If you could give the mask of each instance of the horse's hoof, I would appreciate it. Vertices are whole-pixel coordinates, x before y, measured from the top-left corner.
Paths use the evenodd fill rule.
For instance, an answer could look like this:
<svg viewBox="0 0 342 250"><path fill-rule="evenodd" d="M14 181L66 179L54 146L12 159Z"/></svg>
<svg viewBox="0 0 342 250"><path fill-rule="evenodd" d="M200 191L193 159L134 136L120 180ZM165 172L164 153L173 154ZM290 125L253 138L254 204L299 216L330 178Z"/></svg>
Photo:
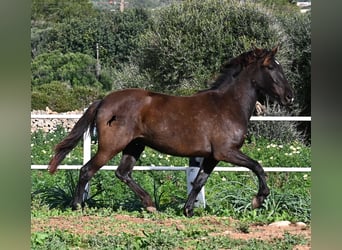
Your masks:
<svg viewBox="0 0 342 250"><path fill-rule="evenodd" d="M263 196L255 196L252 200L252 209L260 208L263 202L264 198Z"/></svg>
<svg viewBox="0 0 342 250"><path fill-rule="evenodd" d="M72 205L72 209L73 211L77 211L83 209L82 205L79 203L74 204Z"/></svg>
<svg viewBox="0 0 342 250"><path fill-rule="evenodd" d="M156 208L152 206L148 206L147 208L146 206L146 210L151 213L153 213L157 212L157 209Z"/></svg>
<svg viewBox="0 0 342 250"><path fill-rule="evenodd" d="M190 218L191 217L194 215L193 209L191 209L185 208L184 210L184 214L185 216Z"/></svg>

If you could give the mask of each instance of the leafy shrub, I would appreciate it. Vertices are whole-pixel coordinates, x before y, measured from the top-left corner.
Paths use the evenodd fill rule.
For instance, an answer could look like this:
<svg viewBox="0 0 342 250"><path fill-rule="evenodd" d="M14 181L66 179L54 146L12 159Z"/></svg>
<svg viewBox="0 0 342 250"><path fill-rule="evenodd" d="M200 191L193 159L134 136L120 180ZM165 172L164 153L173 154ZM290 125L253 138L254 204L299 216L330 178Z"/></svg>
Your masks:
<svg viewBox="0 0 342 250"><path fill-rule="evenodd" d="M298 123L293 121L250 121L248 128L248 137L250 141L252 136L257 139L267 139L271 141L276 141L283 144L290 143L294 141L298 141L305 142L305 134L297 129ZM278 103L272 103L268 101L268 98L266 98L265 108L266 107L265 115L276 116L289 116L294 115L299 112L298 108L294 108L290 111L285 108L281 107ZM308 123L310 126L310 122L305 122Z"/></svg>
<svg viewBox="0 0 342 250"><path fill-rule="evenodd" d="M102 90L98 88L94 88L86 86L77 86L73 87L70 94L73 99L72 104L73 102L73 109L70 110L76 110L76 109L80 110L87 108L94 100L103 98L105 94Z"/></svg>
<svg viewBox="0 0 342 250"><path fill-rule="evenodd" d="M31 43L33 55L45 53L55 50L60 51L65 54L72 53L79 53L86 54L92 58L96 58L96 44L99 44L99 56L102 66L107 67L120 67L120 64L128 62L129 56L136 51L138 46L137 42L137 38L148 26L150 21L150 17L147 11L143 9L128 9L124 12L114 12L102 10L103 11L96 10L90 11L86 9L80 9L80 15L76 16L69 16L57 22L50 22L48 28L39 22L35 22L35 26L33 38Z"/></svg>
<svg viewBox="0 0 342 250"><path fill-rule="evenodd" d="M31 78L32 84L33 86L38 85L49 83L53 81L60 81L69 83L71 86L82 85L86 85L95 86L99 84L96 78L95 71L96 60L88 55L76 52L77 53L70 53L64 54L59 51L51 51L53 52L45 53L41 54L34 58L31 64L31 69L32 73Z"/></svg>
<svg viewBox="0 0 342 250"><path fill-rule="evenodd" d="M31 109L36 110L45 110L46 107L51 106L50 102L49 101L50 97L48 93L44 92L36 91L32 91L31 94Z"/></svg>
<svg viewBox="0 0 342 250"><path fill-rule="evenodd" d="M200 89L205 86L205 80L209 79L213 73L217 71L223 62L242 53L251 48L252 44L264 47L274 43L275 32L270 29L270 20L253 5L241 4L230 1L187 1L178 4L174 4L156 11L153 17L154 22L150 31L141 36L140 41L141 51L136 58L140 67L150 73L155 84L154 89L172 92L186 83L190 83L185 88Z"/></svg>
<svg viewBox="0 0 342 250"><path fill-rule="evenodd" d="M287 74L289 82L293 85L295 93L295 102L298 106L299 111L298 115L311 116L311 13L309 12L305 14L300 13L296 14L284 14L279 15L279 22L281 23L285 33L285 40L282 47L287 56L288 61L289 59L289 64L287 68ZM303 132L308 142L310 142L311 132L311 124L306 122L302 122L298 124L299 130Z"/></svg>
<svg viewBox="0 0 342 250"><path fill-rule="evenodd" d="M152 89L153 83L148 74L141 72L138 66L131 62L129 63L121 65L123 66L119 69L115 69L113 72L113 82L112 89L115 90L127 88L135 88Z"/></svg>
<svg viewBox="0 0 342 250"><path fill-rule="evenodd" d="M96 99L103 97L103 92L96 88L87 87L83 86L76 86L72 89L68 84L54 81L48 84L44 84L40 86L34 87L31 94L31 109L40 110L44 110L47 106L51 109L57 112L64 112L72 110L83 109L89 106L90 103Z"/></svg>
<svg viewBox="0 0 342 250"><path fill-rule="evenodd" d="M110 15L110 21L113 28L112 33L112 37L103 41L105 45L109 42L107 49L111 47L114 49L114 53L107 55L113 58L109 63L109 65L116 67L116 68L122 66L120 65L129 61L131 55L133 55L140 50L138 42L138 37L145 32L148 27L150 23L150 15L148 11L143 9L134 9L128 9L123 12L114 13ZM106 32L105 28L103 32Z"/></svg>
<svg viewBox="0 0 342 250"><path fill-rule="evenodd" d="M284 59L286 64L287 74L289 80L293 85L295 92L295 98L301 109L306 111L304 115L310 115L311 91L311 16L309 11L307 14L297 13L292 13L290 14L286 13L278 16L278 21L282 26L284 34L282 49L286 56Z"/></svg>
<svg viewBox="0 0 342 250"><path fill-rule="evenodd" d="M69 2L65 2L57 0L47 0L43 1L37 0L32 0L32 13L31 18L34 22L43 19L52 22L61 22L76 16L80 18L81 17L89 16L94 10L91 2L86 0L82 0Z"/></svg>
<svg viewBox="0 0 342 250"><path fill-rule="evenodd" d="M42 85L37 87L33 88L31 96L31 109L38 109L45 110L46 106L49 106L49 108L56 111L61 112L68 110L72 110L73 106L71 93L71 89L66 83L54 82L50 82L52 83Z"/></svg>

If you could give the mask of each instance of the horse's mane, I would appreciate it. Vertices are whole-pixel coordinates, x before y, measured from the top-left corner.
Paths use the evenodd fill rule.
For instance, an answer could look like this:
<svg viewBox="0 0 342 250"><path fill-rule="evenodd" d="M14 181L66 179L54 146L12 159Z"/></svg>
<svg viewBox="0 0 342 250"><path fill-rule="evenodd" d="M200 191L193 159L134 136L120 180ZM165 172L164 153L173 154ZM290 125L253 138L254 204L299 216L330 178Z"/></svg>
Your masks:
<svg viewBox="0 0 342 250"><path fill-rule="evenodd" d="M245 52L238 56L224 63L221 67L220 71L216 77L211 81L211 86L209 90L213 90L218 89L223 85L229 85L229 83L233 82L233 79L237 77L246 66L252 63L257 61L259 59L265 57L265 55L270 52L269 51L265 49L256 49L246 52Z"/></svg>

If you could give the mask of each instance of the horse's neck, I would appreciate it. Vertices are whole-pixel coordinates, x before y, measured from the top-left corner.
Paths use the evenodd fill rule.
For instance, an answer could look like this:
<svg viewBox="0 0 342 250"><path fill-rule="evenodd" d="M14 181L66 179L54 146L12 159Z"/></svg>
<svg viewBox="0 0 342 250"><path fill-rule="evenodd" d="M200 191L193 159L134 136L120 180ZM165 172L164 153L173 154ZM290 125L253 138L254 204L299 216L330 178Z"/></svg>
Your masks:
<svg viewBox="0 0 342 250"><path fill-rule="evenodd" d="M226 89L226 93L223 94L227 96L225 98L226 100L231 99L235 100L234 106L235 105L237 105L239 112L244 118L245 121L248 122L254 110L256 101L257 101L257 92L250 79L246 80L241 80L238 78L231 83L230 84L229 88Z"/></svg>

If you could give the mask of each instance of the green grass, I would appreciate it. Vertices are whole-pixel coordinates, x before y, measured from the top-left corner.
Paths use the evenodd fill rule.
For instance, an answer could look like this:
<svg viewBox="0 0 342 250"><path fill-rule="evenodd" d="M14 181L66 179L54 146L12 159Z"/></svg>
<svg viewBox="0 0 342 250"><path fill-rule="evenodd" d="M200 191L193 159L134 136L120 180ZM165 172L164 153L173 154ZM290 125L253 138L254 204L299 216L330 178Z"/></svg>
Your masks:
<svg viewBox="0 0 342 250"><path fill-rule="evenodd" d="M86 214L82 214L68 210L63 212L55 209L49 209L43 206L32 218L32 224L40 224L39 229L35 228L31 235L31 249L293 249L294 245L307 244L309 240L304 237L286 232L273 238L267 240L263 239L239 239L231 237L224 232L230 231L244 234L248 234L250 231L251 224L244 222L233 223L226 217L221 217L205 216L189 218L161 213L159 214L151 214L144 212L111 211L108 209L89 209ZM68 224L68 228L62 229L55 225L47 222L50 218L58 219ZM82 218L86 218L87 223L82 222Z"/></svg>
<svg viewBox="0 0 342 250"><path fill-rule="evenodd" d="M219 216L228 216L245 221L267 223L279 220L302 221L309 224L311 220L311 173L268 173L268 183L272 193L265 202L262 209L251 210L251 200L257 190L257 178L250 172L213 172L205 187L205 191L207 207L203 209L195 209L198 215L208 214ZM184 172L168 171L136 171L133 175L137 182L143 186L152 196L159 211L177 216L182 215L182 207L187 197L186 190L186 177ZM252 138L249 142L244 145L242 150L248 155L261 163L264 167L311 167L311 148L299 142L295 141L284 145L278 142ZM124 210L130 212L141 211L142 207L141 202L126 185L118 180L113 171L99 171L91 181L91 198L87 202L88 207L107 208L116 211ZM51 208L58 208L64 211L70 202L78 175L78 171L65 171L61 170L52 176L45 171L39 170L32 170L32 203L47 205ZM32 134L31 152L31 164L47 164L51 157L53 148L67 133L60 127L56 133L49 133L37 132ZM172 157L146 148L137 165L170 166L188 166L188 158ZM82 147L81 142L72 153L66 157L62 164L82 164ZM120 158L119 154L107 165L117 165ZM93 153L96 149L95 143L92 147ZM229 164L219 163L221 167Z"/></svg>
<svg viewBox="0 0 342 250"><path fill-rule="evenodd" d="M127 233L121 233L117 235L101 236L103 235L77 235L63 231L54 231L51 233L38 232L32 234L31 241L31 249L119 249L205 249L268 249L272 250L277 249L291 249L295 246L306 242L306 239L291 235L285 237L285 239L276 239L270 242L255 239L247 240L232 239L226 236L208 236L206 232L200 231L192 231L188 233L183 233L174 229L164 228L149 233L145 232L144 236L138 236Z"/></svg>

